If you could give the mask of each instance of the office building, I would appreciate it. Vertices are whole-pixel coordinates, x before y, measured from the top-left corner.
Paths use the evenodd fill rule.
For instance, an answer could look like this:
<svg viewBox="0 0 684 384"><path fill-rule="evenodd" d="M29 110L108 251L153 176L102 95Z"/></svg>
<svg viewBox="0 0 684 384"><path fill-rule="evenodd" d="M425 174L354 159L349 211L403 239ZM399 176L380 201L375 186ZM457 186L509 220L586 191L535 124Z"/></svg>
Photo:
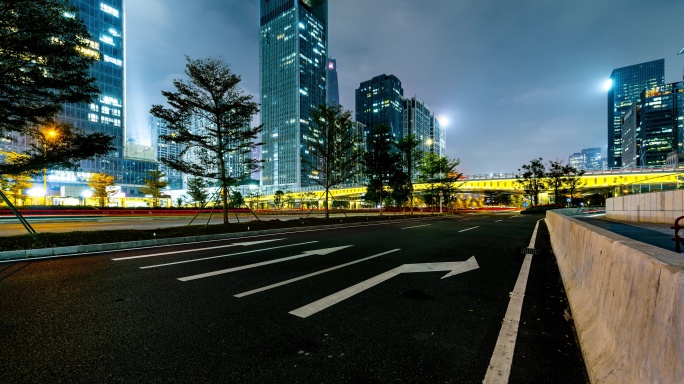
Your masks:
<svg viewBox="0 0 684 384"><path fill-rule="evenodd" d="M99 56L99 60L91 65L90 75L96 79L95 84L100 90L100 94L90 103L81 103L65 104L62 113L56 117L60 122L69 123L86 133L100 132L114 137L112 145L115 149L106 156L80 162L77 171L47 170L47 194L52 197L69 197L78 198L88 189L87 182L93 173L105 173L114 176L116 185L122 189L117 197L132 196L142 196L139 192L139 187L144 185L147 170L156 170L157 166L150 147L133 148L132 153L140 155L133 159L126 159L125 124L126 109L125 100L125 30L123 0L105 0L94 2L90 0L68 0L69 4L78 10L77 15L65 15L65 17L79 17L84 23L93 40L87 42L90 48L89 54ZM15 142L3 141L2 149L20 152L27 150L31 139L14 135Z"/></svg>
<svg viewBox="0 0 684 384"><path fill-rule="evenodd" d="M584 165L584 157L582 153L574 153L569 157L569 161L568 164L576 169L580 170L583 169Z"/></svg>
<svg viewBox="0 0 684 384"><path fill-rule="evenodd" d="M417 149L424 153L433 152L433 143L434 145L432 130L434 115L428 106L417 95L411 98L403 100L403 129L402 138L412 134L419 143Z"/></svg>
<svg viewBox="0 0 684 384"><path fill-rule="evenodd" d="M446 131L444 126L442 116L435 114L431 118L430 131L432 146L431 151L439 156L443 157L447 156L446 151Z"/></svg>
<svg viewBox="0 0 684 384"><path fill-rule="evenodd" d="M643 90L656 88L664 85L664 59L653 61L620 68L613 70L610 77L612 85L608 93L608 161L608 167L614 168L622 166L622 118L632 105L640 102L639 97Z"/></svg>
<svg viewBox="0 0 684 384"><path fill-rule="evenodd" d="M328 94L327 98L328 102L328 105L338 105L340 104L338 79L336 59L328 58Z"/></svg>
<svg viewBox="0 0 684 384"><path fill-rule="evenodd" d="M583 157L584 161L584 167L581 169L588 170L602 170L602 164L603 160L600 147L595 147L593 148L588 148L582 149L581 153Z"/></svg>
<svg viewBox="0 0 684 384"><path fill-rule="evenodd" d="M150 115L149 121L149 125L151 133L153 148L156 148L155 159L159 164L159 169L164 173L169 184L169 189L176 190L187 188L187 177L179 171L169 167L161 162L161 159L176 158L180 158L183 148L181 145L174 142L165 140L159 137L161 135L169 135L173 132L167 126L166 121Z"/></svg>
<svg viewBox="0 0 684 384"><path fill-rule="evenodd" d="M424 153L432 152L440 156L446 156L446 138L440 116L432 112L425 102L416 95L412 98L403 100L403 109L402 113L403 127L403 131L402 136L413 135L419 142L418 150Z"/></svg>
<svg viewBox="0 0 684 384"><path fill-rule="evenodd" d="M638 137L640 144L641 166L662 166L666 164L668 155L672 152L682 152L682 126L684 115L682 108L684 87L684 82L667 84L657 88L644 90L640 97L641 101L639 110Z"/></svg>
<svg viewBox="0 0 684 384"><path fill-rule="evenodd" d="M365 125L368 131L378 124L386 124L390 129L391 134L397 139L403 137L403 89L400 81L396 76L383 74L375 77L370 80L362 82L359 87L355 92L355 109L356 121Z"/></svg>
<svg viewBox="0 0 684 384"><path fill-rule="evenodd" d="M327 0L260 0L260 75L262 138L262 158L261 185L267 189L291 189L313 185L315 174L310 165L314 160L306 142L317 139L308 133L312 122L310 110L327 102L328 44Z"/></svg>
<svg viewBox="0 0 684 384"><path fill-rule="evenodd" d="M639 131L639 105L635 104L630 106L622 118L622 126L621 130L622 134L622 168L626 169L635 168L641 166L641 142L638 135Z"/></svg>

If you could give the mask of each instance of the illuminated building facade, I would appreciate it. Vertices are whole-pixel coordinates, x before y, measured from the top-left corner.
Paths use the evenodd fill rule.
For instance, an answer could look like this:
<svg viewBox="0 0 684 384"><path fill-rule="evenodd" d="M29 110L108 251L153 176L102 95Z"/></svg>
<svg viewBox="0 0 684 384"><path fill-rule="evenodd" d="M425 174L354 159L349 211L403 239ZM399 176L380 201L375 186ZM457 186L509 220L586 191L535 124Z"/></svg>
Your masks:
<svg viewBox="0 0 684 384"><path fill-rule="evenodd" d="M264 126L262 133L262 158L261 185L269 189L295 188L316 185L314 180L317 176L310 165L313 160L307 142L318 139L308 134L311 123L311 109L327 103L328 45L327 0L260 0L260 57L261 121Z"/></svg>
<svg viewBox="0 0 684 384"><path fill-rule="evenodd" d="M431 118L430 133L432 142L432 146L431 151L439 156L443 157L447 156L446 153L446 134L441 115L433 114Z"/></svg>
<svg viewBox="0 0 684 384"><path fill-rule="evenodd" d="M569 160L568 164L578 170L583 169L584 165L584 156L580 153L573 153L573 154L569 156Z"/></svg>
<svg viewBox="0 0 684 384"><path fill-rule="evenodd" d="M403 100L403 137L409 135L413 135L420 143L417 149L424 153L431 152L441 156L446 156L446 137L440 116L432 112L430 108L417 95L412 98Z"/></svg>
<svg viewBox="0 0 684 384"><path fill-rule="evenodd" d="M336 59L328 58L328 95L327 97L328 101L328 105L338 105L340 104L338 79Z"/></svg>
<svg viewBox="0 0 684 384"><path fill-rule="evenodd" d="M376 125L381 124L386 124L390 129L391 134L397 139L402 138L404 130L403 119L403 89L400 81L396 76L383 74L375 77L370 80L362 82L359 87L355 92L355 107L356 121L365 125L369 131Z"/></svg>
<svg viewBox="0 0 684 384"><path fill-rule="evenodd" d="M640 95L644 89L653 89L664 85L664 58L654 61L633 65L613 70L611 74L612 86L608 93L608 167L613 168L622 166L622 118L632 105L640 102Z"/></svg>
<svg viewBox="0 0 684 384"><path fill-rule="evenodd" d="M584 170L601 170L603 165L603 160L600 147L590 148L582 149L581 153L584 159Z"/></svg>
<svg viewBox="0 0 684 384"><path fill-rule="evenodd" d="M640 165L647 166L662 166L666 164L668 155L673 152L682 152L683 148L682 125L684 121L684 112L683 108L684 98L684 82L667 84L657 88L644 90L641 94L638 122L639 129L637 134L640 145Z"/></svg>
<svg viewBox="0 0 684 384"><path fill-rule="evenodd" d="M152 147L156 149L155 159L159 164L159 169L164 173L169 184L169 188L173 190L179 190L185 188L188 180L184 180L184 174L177 170L171 168L161 162L161 159L168 158L180 158L183 147L175 142L163 140L158 136L171 134L172 132L167 126L166 121L150 115L149 121L149 125L151 133L152 143Z"/></svg>
<svg viewBox="0 0 684 384"><path fill-rule="evenodd" d="M127 159L125 136L125 29L123 0L68 0L69 4L78 10L77 14L64 17L78 17L83 21L93 40L88 41L90 49L81 53L99 57L99 60L91 65L90 74L95 80L95 84L100 90L100 94L90 103L79 103L65 104L62 113L57 116L58 121L69 123L86 133L100 132L114 137L112 144L115 149L106 156L90 160L81 161L77 171L48 170L47 179L47 194L52 197L80 197L87 188L87 182L93 173L105 173L114 176L116 185L121 188L122 196L142 196L139 192L139 187L143 185L148 170L157 170L152 148L148 147L133 152L140 154L137 158ZM27 150L30 144L30 138L14 136L15 142L3 145L2 149L20 152Z"/></svg>

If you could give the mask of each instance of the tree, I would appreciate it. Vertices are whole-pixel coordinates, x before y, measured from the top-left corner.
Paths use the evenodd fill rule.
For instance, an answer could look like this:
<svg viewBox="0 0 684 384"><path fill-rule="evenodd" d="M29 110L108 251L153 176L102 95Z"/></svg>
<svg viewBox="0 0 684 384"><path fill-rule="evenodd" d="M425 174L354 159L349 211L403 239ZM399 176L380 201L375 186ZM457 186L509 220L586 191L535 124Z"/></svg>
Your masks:
<svg viewBox="0 0 684 384"><path fill-rule="evenodd" d="M309 208L314 205L318 206L317 205L317 197L315 193L311 191L306 191L308 192L304 192L300 193L300 207L302 207L305 205Z"/></svg>
<svg viewBox="0 0 684 384"><path fill-rule="evenodd" d="M282 206L284 198L284 192L281 190L276 190L274 196L274 204L276 209L282 208Z"/></svg>
<svg viewBox="0 0 684 384"><path fill-rule="evenodd" d="M552 190L554 194L554 205L558 207L559 201L559 196L562 191L565 184L565 178L567 170L562 161L549 161L549 165L546 174L546 184L548 189Z"/></svg>
<svg viewBox="0 0 684 384"><path fill-rule="evenodd" d="M32 187L33 183L31 182L32 178L36 175L35 171L26 171L13 174L0 175L0 191L7 191L9 196L12 197L15 204L19 201L23 202L25 199L24 191ZM20 154L15 152L10 152L0 151L0 155L5 156L5 162L9 164L20 163L24 161L28 156L24 154Z"/></svg>
<svg viewBox="0 0 684 384"><path fill-rule="evenodd" d="M538 206L538 195L543 191L547 189L546 182L546 170L541 157L536 159L531 160L529 164L523 165L522 168L517 170L522 174L516 176L516 183L522 187L524 191L532 197L533 206Z"/></svg>
<svg viewBox="0 0 684 384"><path fill-rule="evenodd" d="M78 11L63 0L14 0L0 2L0 72L2 79L0 86L0 135L11 131L26 135L33 127L44 125L61 111L64 103L89 102L100 93L94 83L95 79L89 75L90 65L100 59L100 53L90 47L90 42L96 41L88 32L84 23L76 15Z"/></svg>
<svg viewBox="0 0 684 384"><path fill-rule="evenodd" d="M113 137L100 133L85 134L68 124L59 124L54 121L55 116L61 112L65 103L90 102L100 93L89 73L91 64L100 59L100 53L88 46L93 39L83 22L76 15L77 9L68 5L66 0L14 0L0 2L0 75L2 79L0 86L0 135L12 138L7 134L12 133L28 136L34 140L23 161L12 164L0 164L0 174L17 174L50 168L73 169L82 160L104 155L113 150L112 143ZM46 145L44 132L56 130L60 134Z"/></svg>
<svg viewBox="0 0 684 384"><path fill-rule="evenodd" d="M439 203L439 192L441 192L444 204L450 204L454 196L454 192L459 187L455 185L462 176L462 173L457 172L456 168L460 163L460 159L453 159L430 152L423 156L418 165L419 176L419 180L424 183L428 184L428 192L424 198L426 203L435 206Z"/></svg>
<svg viewBox="0 0 684 384"><path fill-rule="evenodd" d="M382 214L382 201L388 194L384 189L389 183L391 178L400 166L400 157L394 150L394 140L387 125L383 124L378 124L372 128L368 142L368 150L363 156L364 173L369 179L365 199L371 201L375 204L380 204L380 214Z"/></svg>
<svg viewBox="0 0 684 384"><path fill-rule="evenodd" d="M355 143L352 136L352 120L350 111L345 111L341 105L320 105L311 110L312 123L309 127L306 144L312 156L310 159L305 159L315 175L310 176L311 180L325 189L325 218L329 219L329 189L350 179L354 174L360 155L355 150Z"/></svg>
<svg viewBox="0 0 684 384"><path fill-rule="evenodd" d="M140 188L140 191L144 194L148 195L152 195L153 203L153 208L158 208L158 200L164 196L162 192L163 188L167 187L169 183L165 179L166 175L162 171L158 170L151 170L146 172L150 178L144 178L145 186Z"/></svg>
<svg viewBox="0 0 684 384"><path fill-rule="evenodd" d="M85 134L71 125L64 123L51 122L41 127L33 127L26 130L26 134L34 139L20 162L0 164L0 174L13 174L43 170L47 168L66 169L74 169L78 167L80 161L104 155L115 149L112 145L113 137L100 133Z"/></svg>
<svg viewBox="0 0 684 384"><path fill-rule="evenodd" d="M188 184L187 191L188 195L192 198L194 203L197 208L198 204L201 208L206 204L208 196L207 187L208 189L208 184L204 178L198 177L193 177L188 179Z"/></svg>
<svg viewBox="0 0 684 384"><path fill-rule="evenodd" d="M240 208L245 202L245 201L242 195L239 191L234 191L231 195L231 199L229 203L229 207L232 208Z"/></svg>
<svg viewBox="0 0 684 384"><path fill-rule="evenodd" d="M409 135L397 141L396 145L401 157L401 161L405 175L399 175L394 179L398 182L393 189L399 189L402 193L395 193L395 199L407 195L408 200L412 213L413 205L413 196L414 190L413 185L413 181L416 177L415 172L417 165L422 157L423 153L419 148L421 142L413 135ZM399 184L403 178L403 185Z"/></svg>
<svg viewBox="0 0 684 384"><path fill-rule="evenodd" d="M221 188L224 224L228 224L228 204L229 186L247 178L258 169L258 161L248 158L252 149L259 144L254 142L263 127L250 127L253 116L259 112L258 104L252 101L252 95L245 95L239 85L241 77L233 73L227 63L221 58L190 59L186 57L187 62L185 73L189 81L174 79L175 92L163 91L170 108L154 104L151 110L152 115L165 121L172 133L168 135L160 135L161 139L175 142L184 147L179 157L162 159L162 162L172 168L193 176L210 178L218 181ZM192 118L204 119L209 123L200 130L195 129L191 123ZM230 167L228 163L230 158L241 160L239 166ZM186 159L184 155L194 150L194 157Z"/></svg>
<svg viewBox="0 0 684 384"><path fill-rule="evenodd" d="M577 190L585 185L585 182L581 179L585 172L584 170L578 170L570 165L567 165L566 182L565 184L567 189L569 192L571 200L571 206L573 201L575 192Z"/></svg>
<svg viewBox="0 0 684 384"><path fill-rule="evenodd" d="M99 199L99 206L104 207L108 202L109 197L113 195L116 191L111 188L115 185L115 180L114 176L103 173L96 173L92 174L88 181L88 185L93 191L93 197Z"/></svg>

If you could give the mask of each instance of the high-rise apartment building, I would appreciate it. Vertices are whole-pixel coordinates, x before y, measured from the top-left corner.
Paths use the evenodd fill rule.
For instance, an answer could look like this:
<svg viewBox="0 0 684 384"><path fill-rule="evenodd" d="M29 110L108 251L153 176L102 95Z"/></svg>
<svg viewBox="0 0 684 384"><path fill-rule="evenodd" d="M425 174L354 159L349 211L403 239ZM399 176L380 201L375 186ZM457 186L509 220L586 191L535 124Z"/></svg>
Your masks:
<svg viewBox="0 0 684 384"><path fill-rule="evenodd" d="M362 82L359 87L355 92L355 109L356 121L365 125L369 131L377 124L386 124L390 129L391 134L397 139L403 137L403 89L400 81L396 76L383 74L375 77L370 80Z"/></svg>
<svg viewBox="0 0 684 384"><path fill-rule="evenodd" d="M328 105L340 105L339 89L337 69L336 59L328 58L328 94L327 98L328 102Z"/></svg>
<svg viewBox="0 0 684 384"><path fill-rule="evenodd" d="M664 59L653 61L620 68L613 70L611 74L612 86L608 93L608 167L622 167L622 118L632 105L640 102L640 95L644 89L653 89L664 85Z"/></svg>
<svg viewBox="0 0 684 384"><path fill-rule="evenodd" d="M314 161L307 143L318 138L309 136L309 127L312 122L310 110L327 102L328 46L328 0L260 0L260 72L261 94L261 121L264 126L262 133L262 159L261 186L283 189L314 185L314 172L309 164Z"/></svg>

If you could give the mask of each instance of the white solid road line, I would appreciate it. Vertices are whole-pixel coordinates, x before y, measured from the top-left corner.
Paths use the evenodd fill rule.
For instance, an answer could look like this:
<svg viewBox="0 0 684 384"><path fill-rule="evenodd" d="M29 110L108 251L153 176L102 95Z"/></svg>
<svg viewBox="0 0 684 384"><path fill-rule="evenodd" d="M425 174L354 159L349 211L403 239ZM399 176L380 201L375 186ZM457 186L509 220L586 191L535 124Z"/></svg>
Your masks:
<svg viewBox="0 0 684 384"><path fill-rule="evenodd" d="M239 246L248 246L260 244L268 242L279 241L285 239L273 239L269 240L263 240L247 242L238 243L234 243L226 245L207 247L201 248L197 248L185 250L173 251L151 254L134 256L118 258L111 259L114 261L119 261L135 259L155 257L165 255L194 252L208 250L216 249Z"/></svg>
<svg viewBox="0 0 684 384"><path fill-rule="evenodd" d="M419 228L420 227L430 226L432 224L425 224L423 225L413 226L409 227L405 227L401 228L402 230L407 229Z"/></svg>
<svg viewBox="0 0 684 384"><path fill-rule="evenodd" d="M280 246L248 251L241 252L224 255L221 255L197 259L193 259L175 262L155 265L150 266L140 267L140 269L147 269L180 264L221 258L233 256L258 252L289 247L308 244L315 243L319 241L311 241L309 242L299 243L295 244Z"/></svg>
<svg viewBox="0 0 684 384"><path fill-rule="evenodd" d="M389 251L388 251L364 258L340 265L316 272L274 284L260 288L245 292L234 295L234 297L243 297L285 285L308 278L338 269L372 259L378 257L391 253L401 250L399 249L394 249Z"/></svg>
<svg viewBox="0 0 684 384"><path fill-rule="evenodd" d="M478 228L479 228L479 226L475 226L477 227L474 227L466 229L460 231L458 232L463 232L471 230Z"/></svg>
<svg viewBox="0 0 684 384"><path fill-rule="evenodd" d="M510 300L500 332L483 384L501 384L508 383L518 331L524 296L532 259L532 254L527 254L525 258L513 291L510 294ZM539 222L539 220L535 227L529 246L529 248L534 248Z"/></svg>
<svg viewBox="0 0 684 384"><path fill-rule="evenodd" d="M344 246L308 251L306 251L299 255L276 259L263 262L246 265L222 270L205 273L181 278L177 279L181 281L188 281L220 275L267 265L271 264L278 263L314 255L326 255L351 246L352 245Z"/></svg>

